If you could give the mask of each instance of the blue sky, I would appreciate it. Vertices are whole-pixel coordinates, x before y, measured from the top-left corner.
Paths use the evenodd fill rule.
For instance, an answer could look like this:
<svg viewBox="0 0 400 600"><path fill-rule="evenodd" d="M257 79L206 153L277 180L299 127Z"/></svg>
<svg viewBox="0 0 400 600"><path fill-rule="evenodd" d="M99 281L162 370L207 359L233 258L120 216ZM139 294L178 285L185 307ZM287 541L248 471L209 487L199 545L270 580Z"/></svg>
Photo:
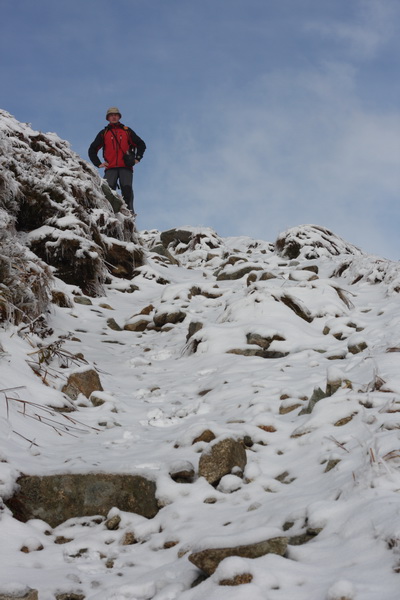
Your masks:
<svg viewBox="0 0 400 600"><path fill-rule="evenodd" d="M400 256L400 71L400 2L394 0L70 0L0 0L3 30L0 40L0 107L42 132L53 131L70 142L74 150L87 159L87 147L105 123L104 117L107 106L119 106L123 119L144 139L149 149L135 173L135 205L140 229L164 229L185 225L213 227L221 236L244 235L271 241L289 227L309 223L326 226L363 250L397 260Z"/></svg>

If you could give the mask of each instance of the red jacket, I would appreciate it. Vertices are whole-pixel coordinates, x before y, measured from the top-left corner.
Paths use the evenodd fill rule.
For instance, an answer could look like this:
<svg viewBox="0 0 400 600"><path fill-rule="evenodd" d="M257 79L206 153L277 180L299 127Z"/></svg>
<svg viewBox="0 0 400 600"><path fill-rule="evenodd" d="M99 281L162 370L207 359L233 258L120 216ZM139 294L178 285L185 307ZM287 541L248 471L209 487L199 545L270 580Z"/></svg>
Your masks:
<svg viewBox="0 0 400 600"><path fill-rule="evenodd" d="M89 156L94 165L98 167L101 163L97 155L98 151L103 147L103 153L104 159L108 164L107 169L111 168L122 167L127 168L123 160L123 156L129 149L133 148L136 153L136 160L140 161L146 148L144 141L130 128L120 123L113 125L109 125L98 134L92 143L89 149Z"/></svg>

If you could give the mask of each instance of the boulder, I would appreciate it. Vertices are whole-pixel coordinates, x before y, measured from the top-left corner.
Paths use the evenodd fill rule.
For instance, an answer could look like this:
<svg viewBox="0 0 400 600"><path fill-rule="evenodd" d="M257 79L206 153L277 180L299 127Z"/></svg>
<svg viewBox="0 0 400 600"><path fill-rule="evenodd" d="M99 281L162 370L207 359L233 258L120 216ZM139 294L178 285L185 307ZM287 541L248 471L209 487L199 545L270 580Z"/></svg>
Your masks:
<svg viewBox="0 0 400 600"><path fill-rule="evenodd" d="M244 470L247 460L245 448L242 442L231 438L227 438L218 441L205 450L200 457L199 466L199 476L203 477L211 484L217 484L223 476L231 473L233 468L237 467L242 471Z"/></svg>
<svg viewBox="0 0 400 600"><path fill-rule="evenodd" d="M77 399L80 393L89 398L93 391L103 391L103 390L98 373L93 369L86 369L88 370L75 372L70 375L66 384L62 389L63 394L64 393L73 400Z"/></svg>
<svg viewBox="0 0 400 600"><path fill-rule="evenodd" d="M221 561L228 557L235 556L246 558L258 558L270 553L277 554L281 556L285 554L287 546L287 537L282 536L244 545L229 547L209 548L193 553L189 556L189 560L196 566L208 575L212 575L215 571Z"/></svg>
<svg viewBox="0 0 400 600"><path fill-rule="evenodd" d="M88 473L86 474L62 474L47 476L22 476L17 481L19 489L6 503L16 519L25 522L31 519L40 519L46 522L53 528L71 518L100 515L105 517L114 506L121 510L138 514L148 518L154 517L158 511L155 483L141 476L122 474Z"/></svg>

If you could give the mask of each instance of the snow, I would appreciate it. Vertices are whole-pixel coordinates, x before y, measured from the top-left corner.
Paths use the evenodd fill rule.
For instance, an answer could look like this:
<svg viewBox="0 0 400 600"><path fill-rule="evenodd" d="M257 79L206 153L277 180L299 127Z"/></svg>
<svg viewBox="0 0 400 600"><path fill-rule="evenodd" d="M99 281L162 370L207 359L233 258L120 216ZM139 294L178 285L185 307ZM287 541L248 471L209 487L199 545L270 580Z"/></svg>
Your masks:
<svg viewBox="0 0 400 600"><path fill-rule="evenodd" d="M7 440L0 469L2 493L9 496L19 473L98 472L138 473L155 479L162 509L152 520L119 511L121 522L117 531L109 531L92 517L71 519L53 530L38 520L19 524L5 508L0 523L3 538L12 540L1 550L1 582L18 581L38 590L41 598L51 598L54 591L78 591L90 599L145 598L197 599L230 597L316 599L397 597L400 500L398 413L399 405L399 353L385 353L398 337L397 302L388 285L327 276L334 270L333 257L321 259L318 283L286 278L292 266L278 266L275 254L262 255L265 270L280 272L294 297L300 298L314 318L308 323L279 301L276 278L247 286L242 279L210 283L216 268L159 265L149 252L147 268L133 281L140 288L132 294L119 291L119 282L108 284L106 296L92 299L92 305L74 304L72 308L54 307L48 321L55 333L46 343L68 333L63 347L71 353L83 352L85 359L98 370L104 389L102 406L82 405L68 415L79 422L67 432L62 414L56 417L60 424L58 433L43 421L28 420L30 402L49 407L62 400L60 389L71 371L86 371L88 365L60 367L55 357L48 369L54 371L55 386L45 386L28 365L37 341L27 334L21 338L13 326L2 331L0 341L5 352L0 363L2 387L20 389L2 393L2 437ZM247 463L243 479L232 473L224 476L215 489L200 477L190 484L175 483L168 474L173 466L189 461L197 469L199 457L211 445L191 442L205 429L211 429L217 438L250 436L254 444L247 449ZM307 528L322 529L313 540L297 547L289 544L287 558L270 555L256 559L226 558L211 578L190 589L197 572L186 558L194 549L257 541L265 536L298 535ZM110 315L122 325L151 303L156 311L185 310L189 316L182 322L160 331L112 331L105 324ZM278 333L286 340L278 343L289 355L275 359L227 354L227 349L246 346L246 333L253 331L268 337ZM280 412L281 407L297 404L305 408L314 388L338 380L344 382L334 395L318 401L311 414ZM194 336L200 341L195 354L187 351L186 336L189 318L199 319L205 326ZM236 587L219 586L219 581L244 572L253 574L252 582ZM346 346L353 336L365 339L369 347L361 354L350 354ZM334 286L351 291L351 308L338 298ZM122 546L124 532L132 530L139 543ZM216 298L188 293L195 284L204 292L216 292ZM5 396L27 402L27 414L21 414L15 399L5 403ZM144 274L150 271L171 281L164 286ZM140 232L144 245L159 234ZM372 385L379 373L387 392ZM235 250L246 253L248 248L236 239ZM328 360L340 347L345 358ZM58 535L72 540L60 545L53 543ZM358 323L364 330L358 333L348 323ZM340 427L334 424L347 417L352 419ZM336 466L325 472L328 461L336 461ZM282 526L288 522L294 523L285 533ZM340 330L343 340L332 336Z"/></svg>
<svg viewBox="0 0 400 600"><path fill-rule="evenodd" d="M72 302L79 289L55 278L54 287L68 294L72 307L52 306L46 317L51 333L44 339L25 327L4 323L0 331L0 494L5 500L13 494L20 474L97 473L124 473L144 475L156 483L160 511L152 520L113 507L107 517L120 516L118 529L108 530L105 518L77 516L53 528L39 519L19 523L4 504L0 510L0 590L16 593L37 588L40 600L53 600L56 594L81 593L88 600L288 600L398 600L400 564L400 368L399 264L366 254L321 227L295 227L279 237L301 244L297 259L287 258L273 243L246 237L224 239L208 228L184 226L192 241L168 246L178 264L172 264L152 250L160 243L160 231L138 232L147 259L131 281L109 277L102 296L85 305ZM287 556L268 555L252 560L233 556L223 560L212 576L192 587L200 573L187 558L195 549L246 544L281 535L289 537ZM246 441L247 464L242 478L235 471L224 476L215 488L197 474L200 454L227 437ZM82 395L72 402L61 391L71 373L96 368L104 390L95 394L104 403L97 407ZM56 244L62 228L63 240L78 237L80 224L66 207L65 216L57 220ZM250 333L272 340L268 350L283 353L272 359L245 353L263 348L247 340ZM184 311L185 320L158 329L152 326L154 315ZM170 472L192 465L196 473L192 483L176 483ZM315 388L325 393L331 382L339 382L337 391L318 400L310 413L305 411ZM217 279L221 271L230 276L244 266L253 266L253 278ZM246 573L252 576L251 582L237 586L220 586L220 581ZM49 224L19 238L21 242L52 234ZM143 319L151 325L142 332L123 330L124 325ZM13 131L24 137L38 134L26 126L13 124ZM192 443L206 430L212 430L216 441ZM199 321L203 327L187 340L189 323ZM68 155L68 145L52 134L49 139ZM109 328L107 321L112 317L121 327L120 332ZM301 545L289 540L307 534L311 538ZM367 345L355 354L348 349L363 342ZM125 535L132 534L136 543L124 544ZM1 223L9 224L7 213L1 213ZM73 412L59 412L65 405L75 408ZM57 161L53 167L59 175L63 167ZM85 363L70 359L82 353ZM289 298L304 316L284 301ZM303 268L317 265L318 274Z"/></svg>

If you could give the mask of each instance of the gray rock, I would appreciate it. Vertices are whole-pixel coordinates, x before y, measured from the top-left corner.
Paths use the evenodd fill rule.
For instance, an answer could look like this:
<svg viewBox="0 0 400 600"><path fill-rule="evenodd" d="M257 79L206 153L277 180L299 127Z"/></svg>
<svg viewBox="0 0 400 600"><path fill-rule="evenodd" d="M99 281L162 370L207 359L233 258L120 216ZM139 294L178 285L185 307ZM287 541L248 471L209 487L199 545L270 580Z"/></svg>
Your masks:
<svg viewBox="0 0 400 600"><path fill-rule="evenodd" d="M199 463L199 476L203 477L211 484L217 484L223 476L231 473L234 467L238 467L243 471L246 465L247 461L245 448L242 442L231 438L227 438L213 444L202 453Z"/></svg>
<svg viewBox="0 0 400 600"><path fill-rule="evenodd" d="M228 280L236 280L240 279L251 272L256 271L262 270L262 267L257 267L253 265L247 265L235 271L227 271L229 272L224 271L220 272L216 277L217 281Z"/></svg>
<svg viewBox="0 0 400 600"><path fill-rule="evenodd" d="M105 399L101 396L103 395L97 395L95 392L91 394L90 399L91 402L93 406L97 407L101 406L105 403Z"/></svg>
<svg viewBox="0 0 400 600"><path fill-rule="evenodd" d="M239 355L244 356L255 356L268 359L283 358L287 356L290 352L285 352L265 350L259 349L260 350L249 348L235 348L227 351L226 353Z"/></svg>
<svg viewBox="0 0 400 600"><path fill-rule="evenodd" d="M25 587L21 588L20 592L16 591L11 593L3 592L0 591L0 600L38 600L38 591L30 588Z"/></svg>
<svg viewBox="0 0 400 600"><path fill-rule="evenodd" d="M151 251L162 256L169 262L172 264L178 265L180 264L178 260L171 254L163 244L157 244L151 248Z"/></svg>
<svg viewBox="0 0 400 600"><path fill-rule="evenodd" d="M111 329L115 331L122 331L122 329L115 320L114 318L108 318L107 321L107 326Z"/></svg>
<svg viewBox="0 0 400 600"><path fill-rule="evenodd" d="M253 579L253 575L249 573L240 573L231 578L225 579L220 580L219 583L220 586L236 586L245 584L250 583Z"/></svg>
<svg viewBox="0 0 400 600"><path fill-rule="evenodd" d="M265 337L252 332L246 335L246 340L249 345L255 346L259 346L259 349L251 348L238 348L229 350L228 353L236 354L246 356L256 356L268 359L278 358L282 358L288 355L290 353L277 350L269 350L270 345L275 341L285 341L285 338L277 334L269 337Z"/></svg>
<svg viewBox="0 0 400 600"><path fill-rule="evenodd" d="M320 387L315 387L312 395L308 403L307 407L306 407L299 412L299 416L305 414L310 414L312 411L316 403L327 396L328 395L322 391Z"/></svg>
<svg viewBox="0 0 400 600"><path fill-rule="evenodd" d="M192 231L177 229L171 229L166 231L161 232L160 237L163 246L167 248L171 242L188 244L191 240L193 233Z"/></svg>
<svg viewBox="0 0 400 600"><path fill-rule="evenodd" d="M194 444L198 442L202 442L209 443L215 439L217 439L216 438L215 434L209 429L205 429L198 437L197 435L195 439L193 439L192 444Z"/></svg>
<svg viewBox="0 0 400 600"><path fill-rule="evenodd" d="M145 318L145 316L141 317L143 318L139 318L135 321L128 323L124 325L124 330L128 331L137 332L141 332L145 331L151 322L150 318Z"/></svg>
<svg viewBox="0 0 400 600"><path fill-rule="evenodd" d="M225 353L232 354L243 356L253 356L264 357L264 351L256 349L248 348L233 348L229 350Z"/></svg>
<svg viewBox="0 0 400 600"><path fill-rule="evenodd" d="M111 205L113 209L114 213L119 213L124 203L122 199L117 192L113 191L109 186L106 180L102 180L101 188L106 198Z"/></svg>
<svg viewBox="0 0 400 600"><path fill-rule="evenodd" d="M287 546L287 537L277 537L247 545L232 547L212 548L193 553L189 556L189 560L196 566L208 575L212 575L215 571L221 561L228 557L237 556L247 558L257 558L270 553L277 554L281 556L285 554Z"/></svg>
<svg viewBox="0 0 400 600"><path fill-rule="evenodd" d="M143 251L140 247L136 246L131 247L118 240L108 238L108 242L106 246L105 259L107 262L107 268L114 276L122 278L131 279L134 275L136 268L142 265L144 260Z"/></svg>
<svg viewBox="0 0 400 600"><path fill-rule="evenodd" d="M292 536L288 538L288 544L290 545L297 546L305 544L314 539L323 529L316 529L308 528L305 532L297 535Z"/></svg>
<svg viewBox="0 0 400 600"><path fill-rule="evenodd" d="M273 279L274 279L278 276L270 272L266 271L262 273L259 278L259 281L263 281Z"/></svg>
<svg viewBox="0 0 400 600"><path fill-rule="evenodd" d="M199 321L191 321L188 328L188 332L186 338L186 342L188 342L188 341L192 336L203 328L203 323Z"/></svg>
<svg viewBox="0 0 400 600"><path fill-rule="evenodd" d="M105 524L106 528L111 531L116 530L118 529L121 522L121 518L120 515L114 515L114 516L108 519Z"/></svg>
<svg viewBox="0 0 400 600"><path fill-rule="evenodd" d="M333 469L335 466L341 462L340 459L330 459L327 463L325 468L324 473L326 473Z"/></svg>
<svg viewBox="0 0 400 600"><path fill-rule="evenodd" d="M174 324L182 322L186 318L186 313L180 310L173 312L157 312L154 316L154 322L155 326L160 328L167 324Z"/></svg>
<svg viewBox="0 0 400 600"><path fill-rule="evenodd" d="M76 296L74 297L74 301L76 304L85 305L92 305L92 303L91 299L85 296Z"/></svg>
<svg viewBox="0 0 400 600"><path fill-rule="evenodd" d="M51 289L51 299L52 303L60 307L67 308L71 308L72 306L72 302L64 292L60 290L53 289L52 291Z"/></svg>
<svg viewBox="0 0 400 600"><path fill-rule="evenodd" d="M73 373L69 376L66 386L65 384L61 391L73 400L76 400L80 393L89 398L93 391L103 391L103 390L98 373L93 369L90 369Z"/></svg>
<svg viewBox="0 0 400 600"><path fill-rule="evenodd" d="M363 341L355 344L350 344L348 345L348 349L350 353L355 354L363 352L368 347L366 342Z"/></svg>
<svg viewBox="0 0 400 600"><path fill-rule="evenodd" d="M334 372L328 375L326 387L326 396L332 396L337 390L341 388L345 382L346 387L351 387L351 382L347 383L340 374Z"/></svg>
<svg viewBox="0 0 400 600"><path fill-rule="evenodd" d="M82 594L76 593L67 592L67 593L56 594L55 599L58 600L85 600L86 596Z"/></svg>
<svg viewBox="0 0 400 600"><path fill-rule="evenodd" d="M180 461L171 465L169 471L170 476L175 482L180 483L192 483L193 479L195 475L195 470L193 464L188 461Z"/></svg>
<svg viewBox="0 0 400 600"><path fill-rule="evenodd" d="M283 294L280 299L286 306L295 312L295 314L309 323L313 322L313 318L308 309L300 300L296 299L289 294Z"/></svg>
<svg viewBox="0 0 400 600"><path fill-rule="evenodd" d="M148 518L154 517L158 511L155 483L140 476L121 474L89 473L87 474L64 474L48 476L23 476L18 479L19 490L6 503L18 520L25 522L30 519L41 519L55 527L70 518L99 515L106 517L111 508L116 507L121 510L138 514Z"/></svg>

